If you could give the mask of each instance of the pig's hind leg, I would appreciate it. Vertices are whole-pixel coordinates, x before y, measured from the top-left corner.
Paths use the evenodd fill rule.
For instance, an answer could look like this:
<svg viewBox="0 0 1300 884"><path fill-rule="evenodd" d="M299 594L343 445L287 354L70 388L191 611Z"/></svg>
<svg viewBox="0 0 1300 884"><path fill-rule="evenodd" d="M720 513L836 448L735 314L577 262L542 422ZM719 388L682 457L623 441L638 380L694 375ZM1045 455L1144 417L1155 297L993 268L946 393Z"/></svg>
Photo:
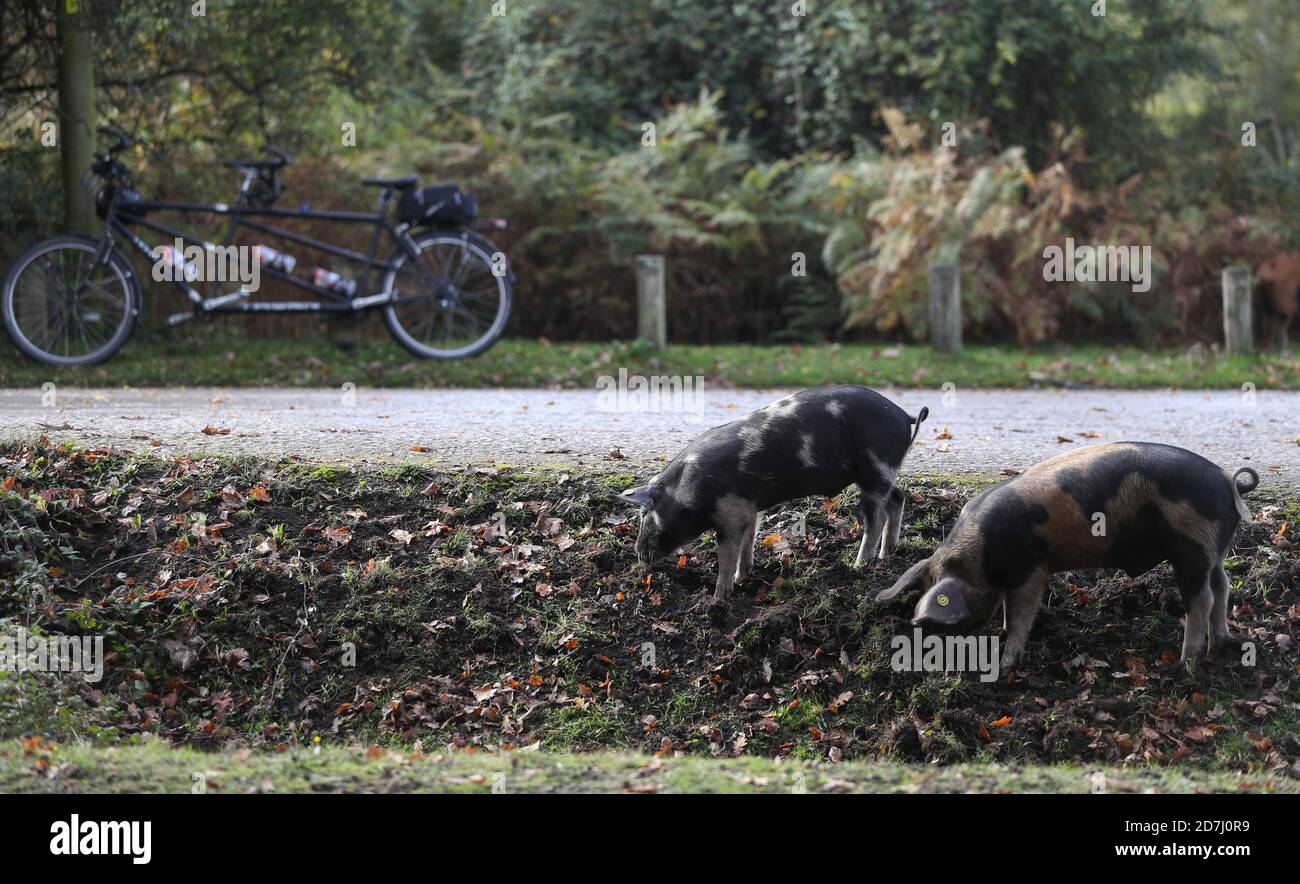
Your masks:
<svg viewBox="0 0 1300 884"><path fill-rule="evenodd" d="M1228 600L1230 584L1221 562L1211 569L1210 583L1213 594L1213 602L1211 610L1209 627L1210 653L1216 657L1229 649L1240 648L1240 639L1230 633L1227 621Z"/></svg>
<svg viewBox="0 0 1300 884"><path fill-rule="evenodd" d="M762 512L755 512L746 528L740 544L739 561L736 572L736 578L738 582L747 579L752 570L757 530L762 517Z"/></svg>
<svg viewBox="0 0 1300 884"><path fill-rule="evenodd" d="M1216 600L1212 588L1212 570L1199 561L1182 560L1175 563L1175 574L1186 612L1186 618L1180 662L1187 662L1205 653L1211 613Z"/></svg>

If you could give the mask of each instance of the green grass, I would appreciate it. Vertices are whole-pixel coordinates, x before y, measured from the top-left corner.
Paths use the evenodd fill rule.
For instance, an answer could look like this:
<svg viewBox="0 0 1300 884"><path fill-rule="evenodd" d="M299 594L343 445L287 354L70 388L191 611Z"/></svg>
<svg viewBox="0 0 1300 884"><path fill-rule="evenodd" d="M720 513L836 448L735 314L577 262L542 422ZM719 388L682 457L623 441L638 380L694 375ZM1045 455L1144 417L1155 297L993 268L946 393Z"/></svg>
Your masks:
<svg viewBox="0 0 1300 884"><path fill-rule="evenodd" d="M673 346L658 354L643 343L554 343L543 340L502 340L480 358L439 363L417 359L387 338L363 337L347 350L322 337L291 339L247 338L220 325L131 343L110 362L89 368L56 370L20 357L12 347L0 348L0 387L36 387L48 380L66 386L334 386L348 382L371 387L563 387L592 389L601 375L617 376L620 367L632 375L700 376L712 385L748 387L810 386L834 382L935 387L949 381L963 387L1025 387L1048 382L1068 382L1107 388L1239 388L1248 381L1260 389L1300 389L1300 360L1274 353L1228 359L1211 353L1089 346L1027 350L1009 346L971 346L957 356L941 357L920 345Z"/></svg>
<svg viewBox="0 0 1300 884"><path fill-rule="evenodd" d="M424 754L413 747L402 750L332 746L264 751L201 752L187 747L170 748L157 743L110 747L11 740L0 742L0 792L120 793L379 792L530 793L582 792L587 793L655 792L664 793L839 793L1091 792L1300 792L1300 782L1263 774L1191 771L1176 768L1051 765L962 764L943 767L882 761L829 764L760 758L655 757L635 752L566 754L518 750L501 753L467 752Z"/></svg>

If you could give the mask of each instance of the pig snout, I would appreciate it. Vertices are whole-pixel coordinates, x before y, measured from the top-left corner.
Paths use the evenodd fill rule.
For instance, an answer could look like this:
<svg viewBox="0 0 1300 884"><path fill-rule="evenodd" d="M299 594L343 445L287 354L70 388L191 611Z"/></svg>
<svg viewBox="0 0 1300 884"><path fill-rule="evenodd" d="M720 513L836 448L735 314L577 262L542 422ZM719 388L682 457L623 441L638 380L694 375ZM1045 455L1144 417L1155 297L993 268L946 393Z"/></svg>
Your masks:
<svg viewBox="0 0 1300 884"><path fill-rule="evenodd" d="M635 550L638 563L643 571L649 570L661 557L657 557L652 550L644 524L635 542Z"/></svg>
<svg viewBox="0 0 1300 884"><path fill-rule="evenodd" d="M985 591L973 587L954 577L947 577L940 580L923 595L916 604L911 622L915 626L922 626L928 631L944 634L963 633L982 630L986 626L1004 598L1001 593Z"/></svg>
<svg viewBox="0 0 1300 884"><path fill-rule="evenodd" d="M640 526L634 548L641 570L646 572L666 562L674 550L661 548L662 538L662 519L654 510L647 510L642 514Z"/></svg>
<svg viewBox="0 0 1300 884"><path fill-rule="evenodd" d="M649 527L650 515L646 512L642 517L640 526L634 548L638 562L644 571L650 566L654 557L651 548L651 540Z"/></svg>
<svg viewBox="0 0 1300 884"><path fill-rule="evenodd" d="M964 590L949 578L940 581L925 594L918 602L911 622L916 626L924 622L930 622L942 627L958 627L968 622L971 618L971 611Z"/></svg>

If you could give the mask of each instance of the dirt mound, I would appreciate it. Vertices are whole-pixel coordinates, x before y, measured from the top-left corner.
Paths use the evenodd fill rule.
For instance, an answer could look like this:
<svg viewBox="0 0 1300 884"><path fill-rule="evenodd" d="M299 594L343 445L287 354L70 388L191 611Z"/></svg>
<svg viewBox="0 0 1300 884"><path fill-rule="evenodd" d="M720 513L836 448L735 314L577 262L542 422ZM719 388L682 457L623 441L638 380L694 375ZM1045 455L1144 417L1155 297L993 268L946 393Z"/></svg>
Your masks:
<svg viewBox="0 0 1300 884"><path fill-rule="evenodd" d="M905 605L880 606L868 599L937 543L975 487L961 482L915 481L898 558L860 574L849 566L858 530L852 498L805 502L769 515L761 528L755 573L722 609L709 605L715 560L711 538L695 544L669 570L640 574L631 549L636 517L611 500L633 477L482 470L349 470L225 460L165 460L37 446L0 450L5 476L0 513L9 525L0 559L0 618L50 633L104 635L110 654L101 683L25 675L22 707L0 686L0 734L73 732L111 740L147 733L181 744L274 746L313 741L409 741L497 750L533 744L565 749L628 747L667 752L842 758L883 756L945 763L967 760L1184 762L1243 770L1293 770L1299 758L1296 632L1300 624L1300 563L1289 543L1300 506L1251 498L1258 521L1241 529L1227 568L1233 584L1230 625L1254 645L1254 661L1201 662L1190 672L1176 663L1182 631L1178 598L1167 566L1139 577L1083 571L1053 579L1020 675L984 683L975 675L897 672L890 665L892 637L912 634Z"/></svg>

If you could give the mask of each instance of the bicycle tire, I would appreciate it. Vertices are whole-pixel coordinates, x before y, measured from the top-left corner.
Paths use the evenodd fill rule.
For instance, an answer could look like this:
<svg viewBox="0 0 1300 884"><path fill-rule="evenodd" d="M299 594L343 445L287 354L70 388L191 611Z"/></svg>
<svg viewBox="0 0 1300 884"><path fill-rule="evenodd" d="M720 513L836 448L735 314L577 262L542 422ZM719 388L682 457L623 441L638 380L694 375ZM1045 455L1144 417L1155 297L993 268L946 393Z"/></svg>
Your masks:
<svg viewBox="0 0 1300 884"><path fill-rule="evenodd" d="M79 235L61 235L44 240L32 246L14 262L0 287L0 297L5 328L14 344L27 356L44 364L58 366L93 365L107 360L125 345L133 332L140 311L141 295L138 282L127 258L115 247L109 251L106 265L111 267L123 295L122 318L103 344L79 355L60 355L43 348L33 341L20 322L15 302L19 282L23 275L41 257L64 249L92 255L99 253L99 240Z"/></svg>
<svg viewBox="0 0 1300 884"><path fill-rule="evenodd" d="M447 246L461 251L463 263L467 254L473 256L476 265L482 265L496 282L496 310L485 331L463 346L446 349L433 347L421 342L406 328L398 314L398 307L437 300L445 318L451 316L447 312L460 304L449 305L442 303L451 299L433 294L423 294L396 304L386 304L383 309L385 321L392 336L408 351L423 358L449 360L477 356L489 349L503 332L513 306L513 280L507 264L501 274L493 272L494 262L505 255L485 238L469 231L462 232L430 230L412 236L423 255L436 253L436 247ZM384 275L381 292L400 295L394 288L398 273L410 256L400 248L390 259L391 269Z"/></svg>

